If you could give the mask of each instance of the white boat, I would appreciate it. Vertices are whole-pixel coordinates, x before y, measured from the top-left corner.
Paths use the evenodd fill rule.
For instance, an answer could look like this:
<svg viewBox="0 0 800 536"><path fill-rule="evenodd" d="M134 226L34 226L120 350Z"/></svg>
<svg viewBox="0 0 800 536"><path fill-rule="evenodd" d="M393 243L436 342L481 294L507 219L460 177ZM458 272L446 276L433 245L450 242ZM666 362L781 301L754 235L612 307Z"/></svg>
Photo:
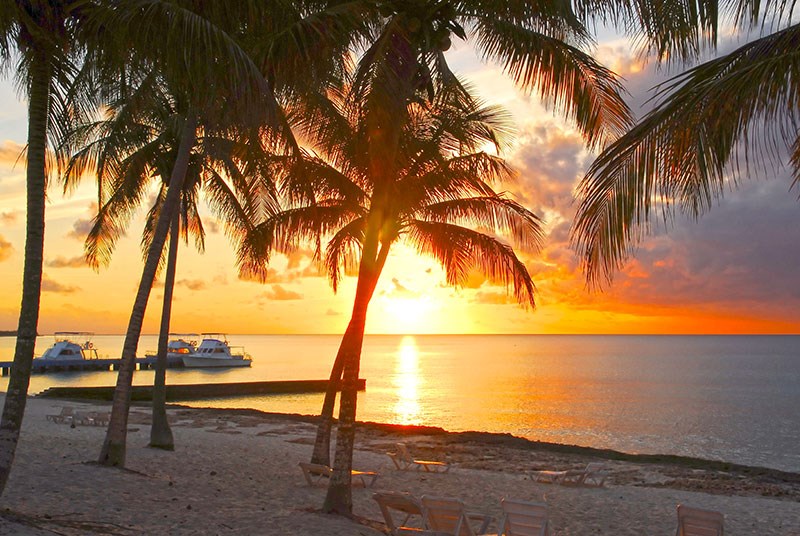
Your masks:
<svg viewBox="0 0 800 536"><path fill-rule="evenodd" d="M178 337L169 340L167 347L167 358L178 358L196 352L197 348L197 342L188 337L196 337L196 335L176 335L170 334L170 337ZM145 357L157 357L157 351L149 351L145 353Z"/></svg>
<svg viewBox="0 0 800 536"><path fill-rule="evenodd" d="M93 333L85 332L54 332L55 343L36 359L51 361L84 360L99 359L98 353L90 339ZM85 340L81 345L75 341Z"/></svg>
<svg viewBox="0 0 800 536"><path fill-rule="evenodd" d="M250 367L253 359L245 352L243 347L233 347L229 345L225 336L220 334L205 334L201 343L194 352L180 355L185 367L192 368L212 368L235 367Z"/></svg>

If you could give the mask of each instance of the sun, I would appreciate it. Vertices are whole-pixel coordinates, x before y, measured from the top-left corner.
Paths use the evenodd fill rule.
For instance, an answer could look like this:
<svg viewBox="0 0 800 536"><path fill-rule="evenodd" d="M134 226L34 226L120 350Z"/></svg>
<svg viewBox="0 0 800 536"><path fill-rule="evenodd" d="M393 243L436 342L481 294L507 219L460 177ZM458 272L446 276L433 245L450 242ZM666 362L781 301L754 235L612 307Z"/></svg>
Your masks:
<svg viewBox="0 0 800 536"><path fill-rule="evenodd" d="M432 299L427 296L403 297L386 297L379 299L380 315L383 333L406 334L427 333L431 331L432 312L435 307Z"/></svg>

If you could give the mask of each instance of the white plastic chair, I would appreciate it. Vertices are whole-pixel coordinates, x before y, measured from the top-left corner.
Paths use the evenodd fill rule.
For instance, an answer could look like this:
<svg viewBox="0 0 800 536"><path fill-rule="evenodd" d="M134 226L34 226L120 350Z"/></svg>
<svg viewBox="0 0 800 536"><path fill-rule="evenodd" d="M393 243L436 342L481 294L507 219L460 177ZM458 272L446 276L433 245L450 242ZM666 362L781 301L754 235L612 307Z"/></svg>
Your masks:
<svg viewBox="0 0 800 536"><path fill-rule="evenodd" d="M548 508L546 504L534 502L529 502L503 499L501 502L504 515L500 525L500 535L505 536L547 536L549 533L548 518Z"/></svg>

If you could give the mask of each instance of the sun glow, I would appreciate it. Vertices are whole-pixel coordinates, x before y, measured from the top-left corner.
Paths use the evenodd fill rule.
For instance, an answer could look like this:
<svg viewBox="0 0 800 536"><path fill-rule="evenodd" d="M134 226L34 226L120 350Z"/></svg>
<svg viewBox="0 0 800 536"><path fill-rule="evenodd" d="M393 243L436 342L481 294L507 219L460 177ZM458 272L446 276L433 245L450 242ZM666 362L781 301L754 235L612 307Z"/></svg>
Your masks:
<svg viewBox="0 0 800 536"><path fill-rule="evenodd" d="M421 387L422 379L419 373L419 354L414 337L405 335L401 341L396 356L395 375L393 382L397 395L397 401L394 407L395 421L400 424L421 424L419 397L419 388Z"/></svg>
<svg viewBox="0 0 800 536"><path fill-rule="evenodd" d="M387 323L395 333L409 334L426 332L431 320L431 313L434 308L434 303L430 297L425 296L421 297L387 297L384 301L383 306L386 316Z"/></svg>

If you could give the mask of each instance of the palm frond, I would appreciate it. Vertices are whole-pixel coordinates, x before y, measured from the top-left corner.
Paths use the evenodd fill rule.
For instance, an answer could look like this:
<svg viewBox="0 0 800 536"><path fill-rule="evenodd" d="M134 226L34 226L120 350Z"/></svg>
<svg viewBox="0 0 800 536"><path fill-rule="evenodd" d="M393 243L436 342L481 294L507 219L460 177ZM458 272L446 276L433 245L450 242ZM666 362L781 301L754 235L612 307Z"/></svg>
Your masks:
<svg viewBox="0 0 800 536"><path fill-rule="evenodd" d="M461 225L468 224L472 227L489 229L497 233L510 235L518 246L528 251L538 251L542 247L544 240L543 223L540 218L517 202L499 195L493 196L464 198L430 204L415 212L415 220L420 219L424 221L439 222Z"/></svg>
<svg viewBox="0 0 800 536"><path fill-rule="evenodd" d="M409 222L407 229L407 240L422 254L434 257L444 268L448 284L456 286L464 284L467 280L471 269L478 269L492 281L499 282L511 289L515 298L521 305L535 307L535 286L523 262L519 260L511 247L497 239L474 230L442 222L428 222L416 220Z"/></svg>
<svg viewBox="0 0 800 536"><path fill-rule="evenodd" d="M364 236L366 221L364 217L354 219L346 224L333 235L327 244L325 254L324 263L334 294L338 291L339 285L344 274L351 273L358 267Z"/></svg>
<svg viewBox="0 0 800 536"><path fill-rule="evenodd" d="M599 146L623 133L632 121L631 113L623 98L624 88L612 72L594 60L591 56L570 44L562 38L530 30L503 20L486 18L480 20L475 29L475 37L478 50L486 58L498 60L509 75L526 90L537 89L540 96L558 111L573 119L589 146Z"/></svg>
<svg viewBox="0 0 800 536"><path fill-rule="evenodd" d="M660 91L667 98L627 134L605 150L591 166L578 188L580 204L572 232L573 243L581 258L591 285L609 279L629 255L631 245L639 240L654 208L659 207L664 217L670 217L677 206L693 217L701 216L728 187L735 186L742 176L779 163L780 157L793 141L797 145L800 110L797 97L800 92L800 24L750 43L729 54L707 62L675 78Z"/></svg>

